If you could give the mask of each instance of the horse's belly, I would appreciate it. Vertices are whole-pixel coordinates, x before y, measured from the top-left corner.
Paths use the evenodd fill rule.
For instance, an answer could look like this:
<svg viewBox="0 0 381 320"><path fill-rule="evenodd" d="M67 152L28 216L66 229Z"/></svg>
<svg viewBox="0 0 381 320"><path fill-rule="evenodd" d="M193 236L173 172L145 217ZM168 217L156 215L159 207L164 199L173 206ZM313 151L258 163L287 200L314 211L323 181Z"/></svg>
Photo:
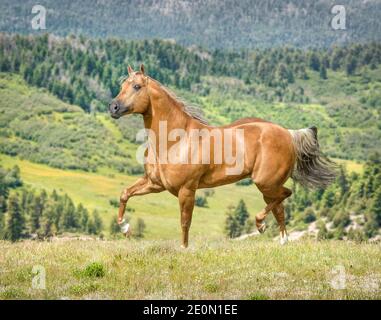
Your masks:
<svg viewBox="0 0 381 320"><path fill-rule="evenodd" d="M219 166L209 171L204 175L201 178L199 182L199 188L207 188L220 186L222 185L234 183L250 176L252 171L247 169L246 168L239 173L235 174L228 174L226 166Z"/></svg>

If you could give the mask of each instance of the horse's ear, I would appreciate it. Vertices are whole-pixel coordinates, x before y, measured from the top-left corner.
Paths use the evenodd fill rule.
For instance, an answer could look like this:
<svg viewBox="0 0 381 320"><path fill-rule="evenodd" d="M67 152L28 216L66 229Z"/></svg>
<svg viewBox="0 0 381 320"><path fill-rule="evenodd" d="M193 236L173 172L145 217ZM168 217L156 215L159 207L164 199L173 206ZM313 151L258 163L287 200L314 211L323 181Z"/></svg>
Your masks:
<svg viewBox="0 0 381 320"><path fill-rule="evenodd" d="M140 72L143 74L145 74L144 66L142 63L140 66Z"/></svg>
<svg viewBox="0 0 381 320"><path fill-rule="evenodd" d="M134 71L130 65L128 65L128 74L131 75Z"/></svg>

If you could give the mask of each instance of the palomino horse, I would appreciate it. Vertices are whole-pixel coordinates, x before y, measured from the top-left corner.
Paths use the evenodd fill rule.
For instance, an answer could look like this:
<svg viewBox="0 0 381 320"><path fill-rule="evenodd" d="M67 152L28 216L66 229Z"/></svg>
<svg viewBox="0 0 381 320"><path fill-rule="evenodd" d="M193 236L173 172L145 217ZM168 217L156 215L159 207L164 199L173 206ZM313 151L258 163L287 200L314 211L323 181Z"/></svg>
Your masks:
<svg viewBox="0 0 381 320"><path fill-rule="evenodd" d="M137 113L143 116L145 128L152 133L148 137L148 147L145 154L150 153L154 161L145 162L145 175L136 181L132 186L125 189L121 194L118 218L118 223L122 224L127 201L134 196L156 193L166 190L179 198L182 234L182 247L188 247L188 237L197 189L215 187L236 182L244 178L251 177L262 194L267 206L256 215L256 226L261 233L265 230L265 217L272 211L280 228L280 244L287 243L287 237L283 201L293 193L283 185L289 177L307 187L320 187L328 185L335 177L334 164L320 152L317 140L317 127L298 130L287 130L276 124L256 118L241 119L227 126L217 127L209 126L198 116L189 111L189 108L172 93L158 82L145 74L143 64L140 71L135 72L129 65L127 78L122 82L120 94L108 105L111 116L116 119L128 114ZM209 148L201 148L203 153L207 153L209 161L170 163L156 152L161 148L158 140L154 137L160 134L161 123L165 123L168 131L181 129L186 134L199 130L213 135ZM243 147L241 170L228 174L228 170L233 168L234 164L216 155L218 132L222 138L218 142L224 152L228 148L238 154L239 148ZM188 134L179 145L179 139L165 139L166 149L174 148L177 154L188 154L182 158L186 160L195 153L191 148L191 134ZM225 135L227 129L233 135L228 139ZM201 146L202 135L195 141ZM195 160L201 159L198 153Z"/></svg>

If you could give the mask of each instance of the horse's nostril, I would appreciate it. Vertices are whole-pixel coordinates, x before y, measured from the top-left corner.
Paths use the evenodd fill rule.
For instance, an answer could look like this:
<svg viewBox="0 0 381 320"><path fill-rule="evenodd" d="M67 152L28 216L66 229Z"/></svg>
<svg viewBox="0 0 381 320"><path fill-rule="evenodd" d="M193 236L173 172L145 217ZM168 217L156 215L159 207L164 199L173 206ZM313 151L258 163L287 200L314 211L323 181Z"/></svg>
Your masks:
<svg viewBox="0 0 381 320"><path fill-rule="evenodd" d="M117 103L113 103L109 105L111 106L109 107L112 112L117 112L120 108L118 104Z"/></svg>

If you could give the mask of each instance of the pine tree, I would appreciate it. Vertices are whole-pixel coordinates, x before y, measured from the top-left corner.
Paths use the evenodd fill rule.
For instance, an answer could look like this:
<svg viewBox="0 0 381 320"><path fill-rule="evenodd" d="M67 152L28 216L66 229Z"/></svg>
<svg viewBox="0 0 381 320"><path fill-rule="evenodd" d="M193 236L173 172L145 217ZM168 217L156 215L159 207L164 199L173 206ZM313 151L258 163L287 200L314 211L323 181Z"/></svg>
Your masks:
<svg viewBox="0 0 381 320"><path fill-rule="evenodd" d="M353 75L355 72L357 65L357 61L354 56L351 55L347 57L345 65L345 68L347 75Z"/></svg>
<svg viewBox="0 0 381 320"><path fill-rule="evenodd" d="M238 205L235 210L235 215L239 224L243 227L249 217L249 212L248 214L247 208L245 202L241 199L238 204Z"/></svg>
<svg viewBox="0 0 381 320"><path fill-rule="evenodd" d="M91 218L89 218L88 222L87 226L88 224L87 230L89 234L93 234L95 235L100 234L103 228L103 224L102 220L99 215L99 214L95 209Z"/></svg>
<svg viewBox="0 0 381 320"><path fill-rule="evenodd" d="M379 227L381 227L381 187L376 190L376 191L373 198L374 199L370 210L375 222L376 222Z"/></svg>
<svg viewBox="0 0 381 320"><path fill-rule="evenodd" d="M324 208L332 208L336 201L335 192L334 186L332 184L324 193L322 199L322 203Z"/></svg>
<svg viewBox="0 0 381 320"><path fill-rule="evenodd" d="M42 216L40 222L40 227L38 231L38 235L42 238L55 236L58 231L55 223L56 219L56 212L54 203L52 199L49 199L45 205Z"/></svg>
<svg viewBox="0 0 381 320"><path fill-rule="evenodd" d="M7 220L5 228L5 238L13 242L18 240L23 237L23 234L25 226L25 221L20 205L18 194L14 193L9 196L8 201L8 205Z"/></svg>
<svg viewBox="0 0 381 320"><path fill-rule="evenodd" d="M86 208L85 209L81 203L78 205L77 212L77 213L80 219L80 227L82 231L86 232L88 228L89 216L88 210Z"/></svg>
<svg viewBox="0 0 381 320"><path fill-rule="evenodd" d="M337 177L337 182L341 190L341 199L348 195L347 194L350 188L349 182L347 176L347 174L344 167L342 166L341 165L339 173Z"/></svg>
<svg viewBox="0 0 381 320"><path fill-rule="evenodd" d="M321 65L320 60L318 56L315 52L314 52L310 54L309 61L310 68L314 70L315 71L319 71Z"/></svg>
<svg viewBox="0 0 381 320"><path fill-rule="evenodd" d="M327 78L327 72L326 68L324 64L322 64L320 68L320 78L326 80Z"/></svg>
<svg viewBox="0 0 381 320"><path fill-rule="evenodd" d="M96 232L96 234L100 234L102 232L103 228L103 223L101 218L98 212L99 211L94 210L93 214L94 224Z"/></svg>
<svg viewBox="0 0 381 320"><path fill-rule="evenodd" d="M237 237L241 235L242 230L241 226L236 218L235 213L234 206L229 206L228 208L227 217L225 221L225 232L229 238L233 238Z"/></svg>
<svg viewBox="0 0 381 320"><path fill-rule="evenodd" d="M67 231L74 231L74 230L79 228L79 218L77 215L74 204L70 198L66 195L65 195L63 200L64 204L62 215L60 223L60 229Z"/></svg>
<svg viewBox="0 0 381 320"><path fill-rule="evenodd" d="M40 219L41 219L44 208L44 202L43 204L41 195L36 195L33 200L31 207L29 223L29 229L31 233L33 233L37 232L40 228Z"/></svg>

